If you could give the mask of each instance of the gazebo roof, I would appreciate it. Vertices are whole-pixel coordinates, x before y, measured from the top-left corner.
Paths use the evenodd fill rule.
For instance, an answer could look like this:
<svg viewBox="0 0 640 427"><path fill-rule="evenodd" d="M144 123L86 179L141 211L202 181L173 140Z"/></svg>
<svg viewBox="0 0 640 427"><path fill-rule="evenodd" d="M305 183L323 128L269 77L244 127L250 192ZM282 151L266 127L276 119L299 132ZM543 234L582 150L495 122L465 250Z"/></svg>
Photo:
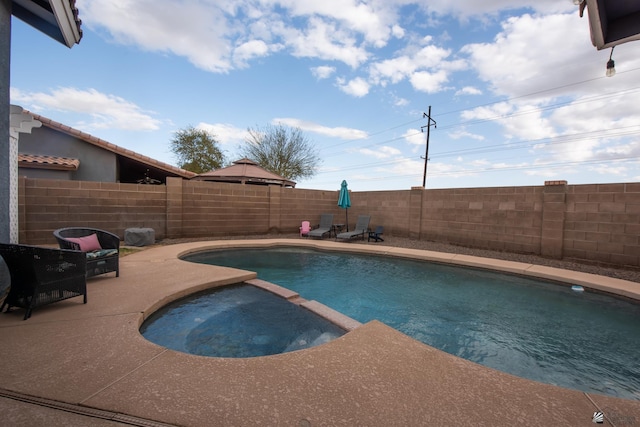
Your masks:
<svg viewBox="0 0 640 427"><path fill-rule="evenodd" d="M295 187L296 183L283 177L268 171L246 157L236 161L230 166L198 175L191 179L198 180L224 182L228 182L257 185L276 185L286 187Z"/></svg>

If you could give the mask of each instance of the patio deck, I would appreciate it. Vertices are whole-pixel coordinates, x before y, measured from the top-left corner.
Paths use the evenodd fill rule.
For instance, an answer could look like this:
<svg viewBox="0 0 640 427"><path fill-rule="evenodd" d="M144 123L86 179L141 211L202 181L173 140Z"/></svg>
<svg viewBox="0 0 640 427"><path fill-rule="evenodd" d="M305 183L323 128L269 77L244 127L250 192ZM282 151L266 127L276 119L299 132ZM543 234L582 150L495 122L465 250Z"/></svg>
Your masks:
<svg viewBox="0 0 640 427"><path fill-rule="evenodd" d="M245 246L300 245L320 248L408 255L417 258L479 266L491 265L496 268L558 280L569 277L579 284L640 299L640 284L617 279L519 263L382 246L354 245L326 241L258 240L197 242L150 248L122 258L119 279L110 274L88 280L88 304L82 305L80 297L34 310L31 319L22 321L22 310L0 315L0 407L3 425L21 426L94 425L176 425L185 426L240 425L334 426L343 425L384 426L430 425L473 426L508 426L591 425L594 411L605 411L605 425L640 425L640 402L565 389L512 376L441 352L373 320L331 342L311 349L272 356L245 359L209 358L179 353L148 342L137 331L145 316L169 301L205 288L251 280L256 274L230 268L189 263L178 259L179 255L204 249Z"/></svg>

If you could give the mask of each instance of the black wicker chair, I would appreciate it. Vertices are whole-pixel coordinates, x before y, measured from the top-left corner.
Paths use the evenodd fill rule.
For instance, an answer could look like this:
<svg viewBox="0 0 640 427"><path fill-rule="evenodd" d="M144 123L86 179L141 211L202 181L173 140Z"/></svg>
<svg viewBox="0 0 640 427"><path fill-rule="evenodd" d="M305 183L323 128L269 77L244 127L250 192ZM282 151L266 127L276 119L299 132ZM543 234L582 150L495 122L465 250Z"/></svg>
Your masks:
<svg viewBox="0 0 640 427"><path fill-rule="evenodd" d="M82 252L24 245L0 243L0 254L4 260L9 270L11 280L9 293L0 307L0 312L7 306L6 312L13 307L19 307L27 309L23 320L30 318L32 309L40 306L83 295L85 304L87 302L86 281L86 258Z"/></svg>
<svg viewBox="0 0 640 427"><path fill-rule="evenodd" d="M86 278L115 271L117 277L119 277L119 254L120 238L114 234L100 229L77 227L69 227L56 230L53 233L61 249L83 250L80 243L69 240L69 238L81 238L90 236L95 234L99 243L100 248L96 250L85 251L87 259L86 266Z"/></svg>

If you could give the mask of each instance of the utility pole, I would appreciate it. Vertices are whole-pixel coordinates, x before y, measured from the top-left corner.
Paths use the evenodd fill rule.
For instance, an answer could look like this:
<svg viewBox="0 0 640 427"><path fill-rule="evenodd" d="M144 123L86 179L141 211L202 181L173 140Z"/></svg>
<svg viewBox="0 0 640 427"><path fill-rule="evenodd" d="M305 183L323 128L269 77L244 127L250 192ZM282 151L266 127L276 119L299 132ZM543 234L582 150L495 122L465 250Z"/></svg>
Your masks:
<svg viewBox="0 0 640 427"><path fill-rule="evenodd" d="M429 148L430 128L433 123L435 129L437 128L436 121L431 118L431 106L428 107L428 113L423 113L423 118L428 118L428 124L421 127L421 131L424 132L424 128L427 128L426 145L426 150L424 158L425 162L424 166L423 181L423 185L422 183L423 188L426 188L427 165L429 158Z"/></svg>

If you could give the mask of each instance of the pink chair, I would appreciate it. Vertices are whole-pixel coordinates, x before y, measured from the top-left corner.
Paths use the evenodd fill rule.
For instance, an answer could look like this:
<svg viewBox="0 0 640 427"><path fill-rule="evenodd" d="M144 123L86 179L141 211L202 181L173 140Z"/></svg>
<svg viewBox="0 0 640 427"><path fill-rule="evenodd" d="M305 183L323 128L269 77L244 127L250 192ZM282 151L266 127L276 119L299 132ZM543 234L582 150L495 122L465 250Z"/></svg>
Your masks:
<svg viewBox="0 0 640 427"><path fill-rule="evenodd" d="M300 229L300 237L305 236L303 237L307 237L307 235L311 229L309 221L302 221L302 223Z"/></svg>

